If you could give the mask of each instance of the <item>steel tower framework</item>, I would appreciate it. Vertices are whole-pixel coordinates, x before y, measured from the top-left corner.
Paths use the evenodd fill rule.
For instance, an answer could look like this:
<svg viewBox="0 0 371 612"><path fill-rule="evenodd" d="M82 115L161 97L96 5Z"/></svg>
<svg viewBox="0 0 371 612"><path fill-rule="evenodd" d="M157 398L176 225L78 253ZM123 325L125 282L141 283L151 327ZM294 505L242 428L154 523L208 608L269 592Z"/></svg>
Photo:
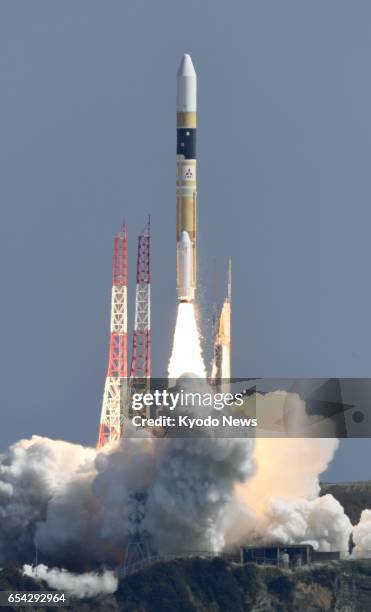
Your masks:
<svg viewBox="0 0 371 612"><path fill-rule="evenodd" d="M97 444L97 449L119 439L121 435L127 398L127 272L127 244L126 227L124 223L123 230L114 239L113 277L111 305L110 336L108 365L105 383Z"/></svg>
<svg viewBox="0 0 371 612"><path fill-rule="evenodd" d="M148 388L149 384L151 361L151 334L150 319L151 315L150 302L151 297L150 294L151 281L150 274L150 218L143 231L138 237L137 260L136 288L135 305L135 315L133 339L132 354L130 374L130 388L131 394L135 392L142 392Z"/></svg>

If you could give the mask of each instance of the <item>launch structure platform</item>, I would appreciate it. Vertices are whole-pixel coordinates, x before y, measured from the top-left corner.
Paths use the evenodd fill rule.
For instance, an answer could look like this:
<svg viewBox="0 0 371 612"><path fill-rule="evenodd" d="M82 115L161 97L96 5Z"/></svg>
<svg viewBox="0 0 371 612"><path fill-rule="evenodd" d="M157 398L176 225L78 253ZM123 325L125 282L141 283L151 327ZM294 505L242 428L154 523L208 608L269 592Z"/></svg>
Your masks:
<svg viewBox="0 0 371 612"><path fill-rule="evenodd" d="M132 394L138 392L145 392L149 385L151 362L151 328L150 319L151 315L150 270L150 219L142 232L138 237L135 306L135 314L130 375L128 371L127 342L128 312L127 299L127 232L125 223L122 231L114 237L113 277L111 299L110 337L108 363L103 396L97 443L97 449L119 440L123 435L126 421L129 415Z"/></svg>
<svg viewBox="0 0 371 612"><path fill-rule="evenodd" d="M121 436L124 414L124 407L127 400L127 283L127 241L126 226L124 223L123 229L114 239L113 276L111 299L110 340L108 362L98 435L97 448L101 448L108 443L118 440Z"/></svg>

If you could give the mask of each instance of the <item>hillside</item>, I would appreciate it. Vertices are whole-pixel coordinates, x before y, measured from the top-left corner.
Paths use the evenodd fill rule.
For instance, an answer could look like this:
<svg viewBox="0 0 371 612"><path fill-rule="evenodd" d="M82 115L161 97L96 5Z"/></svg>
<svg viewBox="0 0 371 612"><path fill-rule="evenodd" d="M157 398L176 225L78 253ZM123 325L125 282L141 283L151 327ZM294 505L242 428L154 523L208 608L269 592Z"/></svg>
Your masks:
<svg viewBox="0 0 371 612"><path fill-rule="evenodd" d="M94 611L99 612L266 612L329 612L333 611L364 612L371 610L371 561L345 561L313 566L292 571L269 567L260 567L250 564L241 567L221 560L187 559L158 564L122 580L115 595L84 601L80 600L63 609L72 612ZM0 574L0 589L18 588L39 589L42 585L21 577L13 570L3 570ZM2 608L6 610L20 610L23 608Z"/></svg>
<svg viewBox="0 0 371 612"><path fill-rule="evenodd" d="M165 563L160 563L120 581L118 590L114 595L87 600L76 600L63 609L67 612L116 612L297 612L332 612L367 612L371 610L371 561L341 561L288 571L272 567L259 567L251 564L242 567L219 559L183 559ZM353 524L357 523L363 508L371 508L371 481L336 484L321 483L321 495L330 493L343 505ZM14 568L0 569L0 590L13 590L36 591L48 588L44 583L23 576ZM27 608L3 607L3 610L27 610ZM32 608L36 612L45 611L49 608Z"/></svg>

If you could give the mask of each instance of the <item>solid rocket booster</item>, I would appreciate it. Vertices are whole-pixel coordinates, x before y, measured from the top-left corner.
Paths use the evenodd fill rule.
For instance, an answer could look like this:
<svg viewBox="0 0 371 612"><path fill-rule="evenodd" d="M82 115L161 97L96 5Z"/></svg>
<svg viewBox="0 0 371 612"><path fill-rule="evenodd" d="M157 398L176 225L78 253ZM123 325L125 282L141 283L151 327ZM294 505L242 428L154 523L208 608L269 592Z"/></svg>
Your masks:
<svg viewBox="0 0 371 612"><path fill-rule="evenodd" d="M177 113L177 142L176 165L176 230L177 252L177 294L180 302L190 302L194 300L196 284L196 128L197 106L197 78L190 55L184 54L177 75L176 109Z"/></svg>

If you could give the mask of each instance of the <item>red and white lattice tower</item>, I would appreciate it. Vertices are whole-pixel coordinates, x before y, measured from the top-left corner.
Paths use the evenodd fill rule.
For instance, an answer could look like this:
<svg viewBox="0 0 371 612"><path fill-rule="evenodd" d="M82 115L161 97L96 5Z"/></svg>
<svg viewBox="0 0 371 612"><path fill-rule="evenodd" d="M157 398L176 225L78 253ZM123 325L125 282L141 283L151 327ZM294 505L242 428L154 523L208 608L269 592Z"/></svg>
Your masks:
<svg viewBox="0 0 371 612"><path fill-rule="evenodd" d="M113 281L112 288L110 334L110 339L108 365L105 383L97 445L97 449L120 438L123 425L124 415L127 398L127 278L127 248L126 225L124 224L123 231L114 237Z"/></svg>
<svg viewBox="0 0 371 612"><path fill-rule="evenodd" d="M138 238L137 265L135 306L135 316L131 365L130 374L130 388L131 394L135 392L142 392L149 387L151 359L150 299L150 220L149 220L143 231Z"/></svg>

